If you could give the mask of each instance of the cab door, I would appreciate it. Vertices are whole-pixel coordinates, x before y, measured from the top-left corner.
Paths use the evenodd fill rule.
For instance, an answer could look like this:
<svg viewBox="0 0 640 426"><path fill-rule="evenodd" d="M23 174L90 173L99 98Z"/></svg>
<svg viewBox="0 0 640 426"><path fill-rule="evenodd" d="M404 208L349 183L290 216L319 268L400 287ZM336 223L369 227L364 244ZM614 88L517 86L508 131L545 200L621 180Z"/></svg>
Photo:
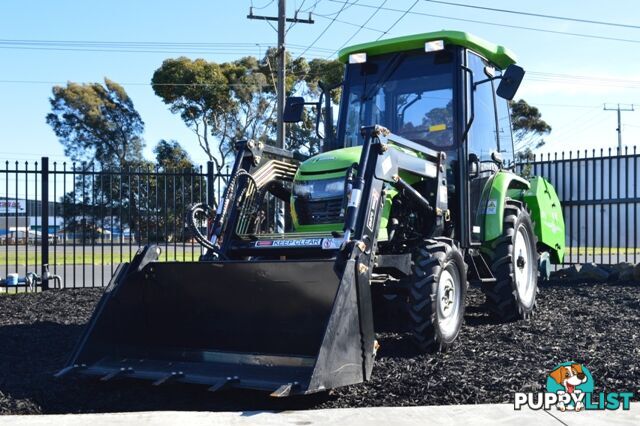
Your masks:
<svg viewBox="0 0 640 426"><path fill-rule="evenodd" d="M493 80L475 86L474 97L474 119L468 136L469 176L469 201L471 229L471 243L479 243L482 233L482 222L479 217L480 210L485 207L481 205L481 196L486 183L495 173L498 169L498 165L492 160L492 154L500 151L500 143L495 91ZM486 70L490 65L485 59L471 51L467 51L467 66L473 73L473 81L478 82L489 77ZM510 134L510 123L508 123Z"/></svg>

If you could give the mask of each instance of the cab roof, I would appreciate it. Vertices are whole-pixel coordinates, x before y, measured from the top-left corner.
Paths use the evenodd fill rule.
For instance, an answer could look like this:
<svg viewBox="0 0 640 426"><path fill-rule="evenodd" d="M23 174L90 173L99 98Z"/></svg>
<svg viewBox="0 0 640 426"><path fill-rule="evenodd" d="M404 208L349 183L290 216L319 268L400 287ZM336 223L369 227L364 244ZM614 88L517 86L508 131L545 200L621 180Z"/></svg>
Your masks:
<svg viewBox="0 0 640 426"><path fill-rule="evenodd" d="M502 69L516 62L516 57L514 53L506 47L494 44L487 41L472 34L459 31L442 30L441 31L418 34L393 38L372 42L354 45L340 50L338 57L341 62L347 63L350 54L365 52L370 56L375 56L390 53L420 49L424 49L425 42L439 40L443 40L445 44L461 46L476 52L483 56L495 65Z"/></svg>

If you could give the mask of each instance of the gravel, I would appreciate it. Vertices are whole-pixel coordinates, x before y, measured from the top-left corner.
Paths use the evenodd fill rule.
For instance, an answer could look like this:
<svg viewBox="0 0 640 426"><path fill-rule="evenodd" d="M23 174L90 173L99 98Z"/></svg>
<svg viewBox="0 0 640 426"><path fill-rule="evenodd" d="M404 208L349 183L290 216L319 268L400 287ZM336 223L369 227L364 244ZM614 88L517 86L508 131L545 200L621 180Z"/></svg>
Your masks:
<svg viewBox="0 0 640 426"><path fill-rule="evenodd" d="M178 384L159 388L135 381L117 381L102 383L86 378L53 379L52 375L63 366L102 292L102 289L63 290L0 297L0 414L71 413L161 410L222 410L287 409L491 403L511 402L515 391L542 391L548 372L558 363L571 360L584 363L593 374L597 391L632 391L637 401L640 390L640 283L594 284L572 284L556 283L543 286L539 295L539 310L533 320L504 324L494 323L483 308L484 297L477 288L471 288L468 295L466 322L455 346L445 354L420 354L415 351L404 332L382 331L377 335L381 345L371 382L313 396L273 399L260 392L233 390L212 394L199 387Z"/></svg>

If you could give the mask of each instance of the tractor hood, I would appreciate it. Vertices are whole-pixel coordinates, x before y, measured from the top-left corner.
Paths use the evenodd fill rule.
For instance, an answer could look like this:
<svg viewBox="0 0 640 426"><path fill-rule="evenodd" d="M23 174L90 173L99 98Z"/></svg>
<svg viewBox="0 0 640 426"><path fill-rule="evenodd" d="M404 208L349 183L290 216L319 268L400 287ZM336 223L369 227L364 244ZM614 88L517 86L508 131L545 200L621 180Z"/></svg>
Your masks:
<svg viewBox="0 0 640 426"><path fill-rule="evenodd" d="M361 152L361 146L355 147L349 147L322 153L312 157L300 164L296 179L308 180L309 179L318 179L318 174L327 174L327 176L322 176L322 178L334 177L334 173L342 175L347 168L354 163L359 163Z"/></svg>

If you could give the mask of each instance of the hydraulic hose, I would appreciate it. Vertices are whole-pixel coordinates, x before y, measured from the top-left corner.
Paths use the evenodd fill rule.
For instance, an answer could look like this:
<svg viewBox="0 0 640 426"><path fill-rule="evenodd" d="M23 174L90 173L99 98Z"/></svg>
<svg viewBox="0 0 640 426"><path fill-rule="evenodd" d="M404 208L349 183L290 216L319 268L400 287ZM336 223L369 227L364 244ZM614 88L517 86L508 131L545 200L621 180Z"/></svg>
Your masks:
<svg viewBox="0 0 640 426"><path fill-rule="evenodd" d="M207 203L196 203L191 205L187 212L186 219L186 223L189 229L193 234L195 239L205 248L219 254L219 248L213 244L209 239L214 232L218 237L221 232L225 217L232 198L236 195L236 187L237 181L240 176L245 176L248 178L247 182L251 181L257 188L257 184L251 174L244 170L240 169L230 180L222 202L219 216ZM203 214L205 218L212 222L212 226L211 235L204 235L197 225L197 214ZM242 198L241 193L238 200Z"/></svg>
<svg viewBox="0 0 640 426"><path fill-rule="evenodd" d="M204 247L210 250L217 251L217 248L208 240L207 236L202 233L197 225L197 215L201 213L208 219L212 218L214 212L212 208L205 203L195 203L190 206L187 211L186 220L187 227L193 234L196 240Z"/></svg>

